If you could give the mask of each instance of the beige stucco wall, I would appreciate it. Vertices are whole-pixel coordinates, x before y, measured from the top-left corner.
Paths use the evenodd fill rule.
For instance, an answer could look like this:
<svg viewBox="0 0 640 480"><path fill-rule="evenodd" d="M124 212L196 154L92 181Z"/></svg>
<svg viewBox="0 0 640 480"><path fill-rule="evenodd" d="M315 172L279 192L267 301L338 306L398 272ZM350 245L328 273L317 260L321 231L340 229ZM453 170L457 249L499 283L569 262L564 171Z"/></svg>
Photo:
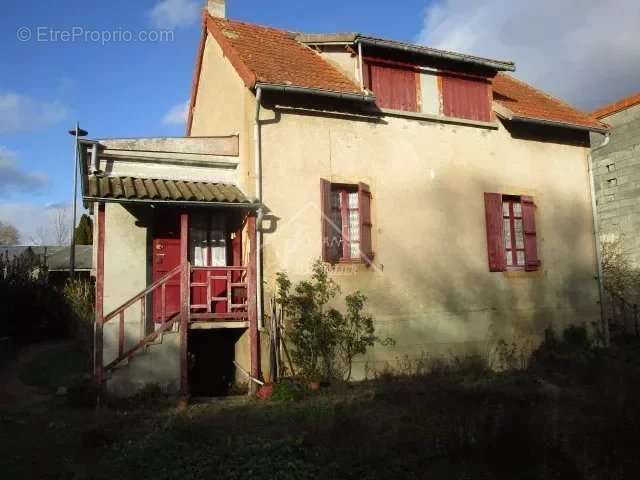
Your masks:
<svg viewBox="0 0 640 480"><path fill-rule="evenodd" d="M351 47L348 47L352 50L348 50L346 46L337 45L335 46L325 46L321 47L321 53L322 57L333 65L339 68L345 75L358 84L360 83L359 76L358 58Z"/></svg>
<svg viewBox="0 0 640 480"><path fill-rule="evenodd" d="M239 134L240 165L236 174L236 181L239 187L248 195L255 195L255 177L253 173L254 168L251 160L253 153L253 126L255 115L255 97L244 85L241 79L231 64L225 56L217 42L208 36L204 49L200 80L195 103L191 133L192 136L209 136Z"/></svg>
<svg viewBox="0 0 640 480"><path fill-rule="evenodd" d="M545 327L596 321L599 314L586 158L585 148L540 141L514 139L502 125L496 130L390 117L376 123L282 112L277 122L267 122L263 127L264 202L277 221L264 227L274 231L265 234L265 281L271 284L277 271L286 271L295 281L307 277L313 260L321 256L321 235L319 178L326 178L336 182L367 182L372 190L373 244L376 256L373 267L339 267L334 275L346 293L358 289L365 293L379 333L396 339L395 347L377 347L357 365L356 376L363 376L366 362L369 368L379 369L387 362L394 364L399 358L483 349L490 331L501 338L537 341ZM531 195L535 197L539 255L543 264L538 272L489 273L488 269L483 192ZM272 112L264 111L264 120L276 118Z"/></svg>
<svg viewBox="0 0 640 480"><path fill-rule="evenodd" d="M104 313L107 315L147 286L147 227L141 225L132 210L127 209L119 204L111 203L105 205L105 253L104 282ZM140 305L136 304L125 311L125 318L126 346L134 345L140 338ZM118 341L118 319L116 318L104 325L104 362L108 363L117 357Z"/></svg>

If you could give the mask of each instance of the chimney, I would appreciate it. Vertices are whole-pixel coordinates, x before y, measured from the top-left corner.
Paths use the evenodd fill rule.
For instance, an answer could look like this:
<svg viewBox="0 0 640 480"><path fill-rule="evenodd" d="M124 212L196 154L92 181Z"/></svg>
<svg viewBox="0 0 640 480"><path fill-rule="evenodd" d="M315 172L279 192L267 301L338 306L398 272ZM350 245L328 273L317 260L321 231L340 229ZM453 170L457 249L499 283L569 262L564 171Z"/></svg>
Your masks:
<svg viewBox="0 0 640 480"><path fill-rule="evenodd" d="M225 0L207 0L207 9L209 14L213 17L226 18L226 9Z"/></svg>

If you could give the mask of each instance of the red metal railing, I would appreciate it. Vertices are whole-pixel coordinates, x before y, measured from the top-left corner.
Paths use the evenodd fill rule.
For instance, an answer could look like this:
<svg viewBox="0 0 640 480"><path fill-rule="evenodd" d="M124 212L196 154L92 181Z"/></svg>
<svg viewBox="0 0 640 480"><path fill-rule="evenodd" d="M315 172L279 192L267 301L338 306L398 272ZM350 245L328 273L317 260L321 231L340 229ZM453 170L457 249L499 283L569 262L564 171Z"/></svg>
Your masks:
<svg viewBox="0 0 640 480"><path fill-rule="evenodd" d="M214 320L247 321L248 317L247 302L248 293L247 268L243 267L229 266L231 267L192 267L190 283L191 293L191 320Z"/></svg>
<svg viewBox="0 0 640 480"><path fill-rule="evenodd" d="M104 325L117 317L119 322L118 329L118 356L103 368L109 370L131 356L146 345L152 342L163 333L171 328L179 316L179 313L173 313L167 317L166 310L166 291L167 283L182 273L182 265L178 265L158 280L123 304L104 317ZM129 348L125 348L126 337L125 333L125 311L139 302L140 308L140 339L136 344ZM146 335L147 320L146 307L149 296L154 294L158 289L160 296L160 314L161 318L160 327L150 334Z"/></svg>

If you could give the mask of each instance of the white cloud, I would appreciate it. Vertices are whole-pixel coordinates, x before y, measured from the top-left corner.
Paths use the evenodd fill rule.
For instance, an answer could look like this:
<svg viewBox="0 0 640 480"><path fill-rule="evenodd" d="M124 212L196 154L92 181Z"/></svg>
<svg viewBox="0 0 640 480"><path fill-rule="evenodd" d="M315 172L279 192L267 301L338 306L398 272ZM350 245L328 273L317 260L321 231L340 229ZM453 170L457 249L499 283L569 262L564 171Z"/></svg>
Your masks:
<svg viewBox="0 0 640 480"><path fill-rule="evenodd" d="M171 29L177 27L187 26L197 21L202 4L202 2L195 0L162 0L155 4L148 14L153 25L158 28L164 28Z"/></svg>
<svg viewBox="0 0 640 480"><path fill-rule="evenodd" d="M188 110L189 106L189 100L185 101L177 104L170 108L170 110L164 115L162 119L162 123L168 125L183 125L186 123Z"/></svg>
<svg viewBox="0 0 640 480"><path fill-rule="evenodd" d="M42 228L51 224L51 211L46 209L43 205L34 203L18 202L8 202L6 203L0 203L0 221L8 223L14 226L19 230L21 243L26 244L34 242L39 235Z"/></svg>
<svg viewBox="0 0 640 480"><path fill-rule="evenodd" d="M49 203L25 202L0 202L0 221L16 226L20 234L20 244L52 245L65 244L71 227L72 215L71 202L64 201ZM78 202L76 223L78 222L82 214L86 213L81 202Z"/></svg>
<svg viewBox="0 0 640 480"><path fill-rule="evenodd" d="M11 133L28 132L51 126L66 118L68 114L67 108L59 102L49 102L36 100L30 97L11 92L0 93L0 133L7 134Z"/></svg>
<svg viewBox="0 0 640 480"><path fill-rule="evenodd" d="M426 8L424 26L417 40L430 46L495 58L516 61L517 76L585 110L589 110L640 90L640 51L637 34L640 20L640 3L636 0L544 0L532 1L486 0L481 2L473 0L444 0Z"/></svg>
<svg viewBox="0 0 640 480"><path fill-rule="evenodd" d="M47 175L36 172L30 172L23 169L19 166L15 153L0 146L0 198L8 193L17 192L36 192L42 189L47 182Z"/></svg>

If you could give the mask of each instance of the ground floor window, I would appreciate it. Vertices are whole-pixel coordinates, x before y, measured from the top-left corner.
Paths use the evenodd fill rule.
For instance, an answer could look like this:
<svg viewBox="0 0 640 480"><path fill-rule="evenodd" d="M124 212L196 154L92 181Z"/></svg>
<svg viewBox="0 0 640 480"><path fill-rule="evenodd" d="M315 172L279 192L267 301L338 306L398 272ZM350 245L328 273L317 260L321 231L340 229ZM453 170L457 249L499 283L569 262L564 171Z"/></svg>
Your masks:
<svg viewBox="0 0 640 480"><path fill-rule="evenodd" d="M537 238L535 215L536 208L532 196L520 195L509 195L497 193L485 193L485 208L488 258L490 271L524 270L533 271L539 268L540 262L538 257Z"/></svg>
<svg viewBox="0 0 640 480"><path fill-rule="evenodd" d="M191 216L189 236L190 240L190 258L193 266L197 267L216 266L227 266L227 231L225 218L219 215L201 214L195 214Z"/></svg>

